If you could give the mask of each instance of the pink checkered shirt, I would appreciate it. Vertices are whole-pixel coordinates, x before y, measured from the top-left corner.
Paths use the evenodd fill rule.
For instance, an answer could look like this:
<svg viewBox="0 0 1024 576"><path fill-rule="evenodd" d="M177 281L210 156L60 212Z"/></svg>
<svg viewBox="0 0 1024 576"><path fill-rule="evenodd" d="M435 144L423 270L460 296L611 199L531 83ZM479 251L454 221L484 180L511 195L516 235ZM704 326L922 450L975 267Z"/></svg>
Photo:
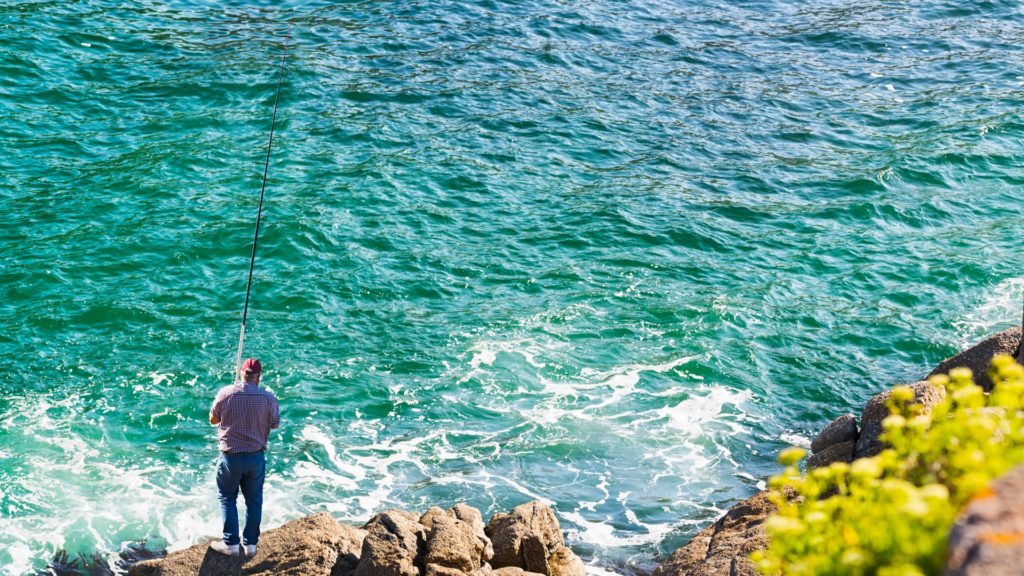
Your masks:
<svg viewBox="0 0 1024 576"><path fill-rule="evenodd" d="M211 408L211 415L221 420L218 426L219 447L221 452L228 453L256 452L266 450L270 429L279 427L279 408L277 398L271 393L250 382L226 386L219 391Z"/></svg>

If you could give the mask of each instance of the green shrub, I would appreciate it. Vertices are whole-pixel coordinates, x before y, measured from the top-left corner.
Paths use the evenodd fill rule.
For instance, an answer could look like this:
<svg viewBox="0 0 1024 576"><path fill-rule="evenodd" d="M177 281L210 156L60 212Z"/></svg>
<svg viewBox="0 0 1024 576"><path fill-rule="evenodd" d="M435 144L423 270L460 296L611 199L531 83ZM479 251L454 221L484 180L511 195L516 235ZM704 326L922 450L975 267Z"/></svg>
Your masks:
<svg viewBox="0 0 1024 576"><path fill-rule="evenodd" d="M779 511L766 519L765 528L770 537L770 547L750 556L762 573L791 576L835 574L897 576L940 574L944 564L948 535L958 512L971 498L985 493L990 482L1024 460L1024 369L1008 356L995 357L990 370L995 387L989 395L973 383L969 369L957 369L929 380L932 386L946 387L945 399L926 413L914 402L914 392L906 386L894 388L889 401L890 415L883 422L883 439L888 447L877 456L856 460L851 464L837 463L800 475L796 466L806 452L795 447L783 451L779 457L786 470L770 480L771 496Z"/></svg>

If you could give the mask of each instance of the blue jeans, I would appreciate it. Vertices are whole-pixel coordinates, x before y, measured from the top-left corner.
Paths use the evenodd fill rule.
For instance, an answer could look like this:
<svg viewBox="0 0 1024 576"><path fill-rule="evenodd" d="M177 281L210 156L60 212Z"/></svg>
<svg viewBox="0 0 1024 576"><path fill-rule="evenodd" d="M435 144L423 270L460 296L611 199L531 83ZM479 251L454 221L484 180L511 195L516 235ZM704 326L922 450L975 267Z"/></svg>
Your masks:
<svg viewBox="0 0 1024 576"><path fill-rule="evenodd" d="M229 545L236 545L240 543L238 523L237 497L240 488L246 503L246 520L242 543L246 545L256 545L259 537L262 508L263 487L266 467L264 452L249 453L229 454L222 453L218 463L217 478L221 515L223 523L223 541Z"/></svg>

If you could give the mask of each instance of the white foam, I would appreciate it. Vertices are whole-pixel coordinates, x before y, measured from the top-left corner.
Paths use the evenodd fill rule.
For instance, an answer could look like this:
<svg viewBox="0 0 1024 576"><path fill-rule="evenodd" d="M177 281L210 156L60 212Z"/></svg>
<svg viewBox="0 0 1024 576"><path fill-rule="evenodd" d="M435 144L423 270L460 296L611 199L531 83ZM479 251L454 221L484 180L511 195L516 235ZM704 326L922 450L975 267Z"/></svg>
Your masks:
<svg viewBox="0 0 1024 576"><path fill-rule="evenodd" d="M532 500L536 500L551 507L555 504L552 500L535 491L528 488L521 483L507 476L494 474L482 468L477 474L467 476L463 474L455 475L450 474L431 477L431 482L437 484L468 485L479 485L487 488L488 492L498 484L503 484L509 487L526 498Z"/></svg>
<svg viewBox="0 0 1024 576"><path fill-rule="evenodd" d="M176 375L172 373L162 373L153 371L146 374L147 376L151 378L153 386L156 387L166 384L171 383L173 378Z"/></svg>
<svg viewBox="0 0 1024 576"><path fill-rule="evenodd" d="M348 476L336 474L332 476L337 478L337 483L341 486L348 489L355 489L360 481L365 479L366 473L363 468L351 465L338 457L333 441L327 434L317 427L312 425L306 425L298 435L301 439L318 444L323 447L328 457L329 462L339 471ZM321 471L326 472L326 470L320 469Z"/></svg>
<svg viewBox="0 0 1024 576"><path fill-rule="evenodd" d="M585 567L585 571L588 576L621 576L620 573L613 572L601 567L597 566L593 564L586 564Z"/></svg>
<svg viewBox="0 0 1024 576"><path fill-rule="evenodd" d="M603 493L603 497L596 501L584 502L579 503L582 510L596 511L596 507L605 503L610 496L608 489L609 485L607 476L604 474L600 474L598 484L594 487Z"/></svg>
<svg viewBox="0 0 1024 576"><path fill-rule="evenodd" d="M1000 329L1019 324L1022 316L1021 303L1024 296L1024 276L1003 280L993 288L986 289L978 304L954 324L957 340L954 344L962 349Z"/></svg>
<svg viewBox="0 0 1024 576"><path fill-rule="evenodd" d="M15 541L7 545L7 554L8 558L4 563L13 575L31 571L31 563L33 556L31 548L24 541ZM2 532L17 536L10 527L3 526L6 522L4 518L0 518L0 527L3 527ZM0 552L0 561L5 560Z"/></svg>
<svg viewBox="0 0 1024 576"><path fill-rule="evenodd" d="M698 358L697 356L687 356L659 364L645 364L629 365L616 369L605 375L605 379L590 387L611 388L612 392L606 400L590 406L586 409L593 410L620 403L625 397L634 393L640 380L640 375L645 372L665 373Z"/></svg>
<svg viewBox="0 0 1024 576"><path fill-rule="evenodd" d="M31 564L46 561L57 549L68 546L65 538L74 537L71 553L92 549L113 554L120 546L119 535L163 541L172 551L219 534L220 525L215 496L215 469L211 462L199 478L192 470L146 461L144 449L138 466L111 463L100 458L101 452L92 441L76 434L69 426L86 402L73 392L61 400L42 396L18 399L14 412L35 415L33 419L17 420L27 472L4 486L9 490L8 508L0 517L0 565L19 574L29 570ZM265 525L272 526L301 512L293 492L283 490L277 477L269 476L266 487ZM46 410L63 405L61 421L49 416ZM54 449L64 454L54 458Z"/></svg>
<svg viewBox="0 0 1024 576"><path fill-rule="evenodd" d="M642 374L646 372L666 373L698 358L697 356L686 356L658 364L630 364L603 371L587 368L581 369L579 378L558 380L542 377L538 377L543 387L535 405L522 413L537 424L548 425L558 423L570 418L578 420L593 420L597 417L594 413L603 409L621 404L627 398L636 393ZM565 407L566 402L572 403L572 408Z"/></svg>
<svg viewBox="0 0 1024 576"><path fill-rule="evenodd" d="M630 520L636 530L626 535L621 535L610 522L613 518L606 516L601 519L587 518L577 512L561 512L559 515L572 523L574 527L566 530L571 539L585 542L591 545L606 548L614 548L640 546L659 542L676 527L670 524L653 525L634 521L635 515Z"/></svg>
<svg viewBox="0 0 1024 576"><path fill-rule="evenodd" d="M662 408L657 411L658 415L667 419L667 425L689 436L699 436L705 433L707 425L713 422L721 423L737 432L743 430L739 423L732 419L724 419L719 417L727 406L732 406L738 410L742 411L743 404L751 398L752 394L749 390L737 391L721 386L704 386L693 395L675 406Z"/></svg>
<svg viewBox="0 0 1024 576"><path fill-rule="evenodd" d="M477 342L468 350L472 353L469 363L470 369L476 369L485 366L492 366L498 354L503 353L520 356L527 364L535 368L544 368L546 363L538 361L537 357L551 351L555 347L549 347L539 342L524 338L516 338L508 340L484 339Z"/></svg>
<svg viewBox="0 0 1024 576"><path fill-rule="evenodd" d="M682 356L661 361L628 363L608 369L584 367L574 376L551 377L550 372L538 371L532 375L542 387L521 386L515 392L516 400L510 402L506 393L489 396L485 402L488 408L510 413L542 426L552 426L570 442L577 424L587 424L582 429L591 429L596 422L607 429L607 434L637 448L636 457L650 466L649 486L656 486L663 478L674 478L685 487L687 477L699 469L707 481L716 475L733 476L741 469L728 449L727 438L748 432L748 424L757 418L746 411L752 392L706 383L703 378L684 372L684 366L701 358L697 356ZM659 542L682 524L678 523L644 523L628 502L630 491L620 491L615 504L609 503L612 488L618 483L609 468L595 470L595 476L584 480L570 462L560 467L576 477L575 483L585 482L599 490L599 497L580 502L575 510L558 514L570 539L601 549L617 549L650 545ZM494 364L501 353L516 354L524 348L538 349L537 343L518 339L477 341L467 369L472 376L478 376ZM669 380L678 384L651 390L641 387L645 374L670 374ZM656 402L660 407L637 412L637 396L684 399L667 406L663 402ZM431 483L476 483L463 476L431 477ZM621 523L624 517L629 526L615 529L609 516L598 511L616 510L615 521ZM686 506L685 492L672 494L673 507ZM481 477L482 484L518 482L504 478ZM557 357L555 348L540 353L546 362ZM691 503L694 508L701 508L704 495L695 495L698 500ZM517 490L530 498L537 497L521 485Z"/></svg>
<svg viewBox="0 0 1024 576"><path fill-rule="evenodd" d="M788 432L780 434L780 439L789 445L806 449L810 447L812 441L805 436L795 433Z"/></svg>
<svg viewBox="0 0 1024 576"><path fill-rule="evenodd" d="M457 379L459 385L485 373L487 368L491 367L497 359L499 354L506 354L520 357L528 365L537 370L543 369L547 363L538 360L538 357L548 354L558 347L558 344L547 345L525 338L502 339L486 338L477 341L468 349L471 355L468 364L470 369ZM449 367L449 372L453 371Z"/></svg>
<svg viewBox="0 0 1024 576"><path fill-rule="evenodd" d="M473 368L477 368L482 365L491 366L497 357L497 351L493 349L485 347L482 347L475 350L475 352L470 362L470 366Z"/></svg>

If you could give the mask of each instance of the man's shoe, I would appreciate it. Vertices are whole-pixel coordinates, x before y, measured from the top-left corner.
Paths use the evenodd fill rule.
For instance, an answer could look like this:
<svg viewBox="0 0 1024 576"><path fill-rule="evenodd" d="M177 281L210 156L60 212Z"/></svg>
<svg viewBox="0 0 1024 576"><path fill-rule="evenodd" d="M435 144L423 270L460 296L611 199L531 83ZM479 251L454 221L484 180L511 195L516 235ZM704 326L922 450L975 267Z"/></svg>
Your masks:
<svg viewBox="0 0 1024 576"><path fill-rule="evenodd" d="M257 552L257 546L255 545L245 545L245 555L248 556L255 556Z"/></svg>
<svg viewBox="0 0 1024 576"><path fill-rule="evenodd" d="M239 545L228 545L222 541L215 541L210 544L210 549L221 554L229 556L239 556Z"/></svg>

